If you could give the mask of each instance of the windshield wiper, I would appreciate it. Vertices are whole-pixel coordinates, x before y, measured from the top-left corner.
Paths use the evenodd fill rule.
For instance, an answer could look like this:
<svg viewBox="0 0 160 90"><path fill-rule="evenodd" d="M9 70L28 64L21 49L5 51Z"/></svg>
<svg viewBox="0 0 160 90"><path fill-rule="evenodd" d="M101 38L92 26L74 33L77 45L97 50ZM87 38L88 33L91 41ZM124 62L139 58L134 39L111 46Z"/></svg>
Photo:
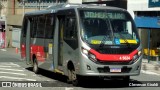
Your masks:
<svg viewBox="0 0 160 90"><path fill-rule="evenodd" d="M102 40L99 46L100 47L104 47L105 41L106 43L107 35L105 35Z"/></svg>
<svg viewBox="0 0 160 90"><path fill-rule="evenodd" d="M113 32L112 27L110 21L109 22L108 20L110 29L108 30L109 32L106 31L106 35L104 36L99 46L99 47L103 48L105 44L107 38L108 38L113 42L114 41L113 38L110 37L113 37ZM110 34L107 35L108 32Z"/></svg>
<svg viewBox="0 0 160 90"><path fill-rule="evenodd" d="M113 38L113 30L110 19L109 18L108 14L106 14L107 16L107 20L108 24L107 22L107 27L110 27L107 29L111 32L108 32L109 34L109 38L113 40L111 41L113 42L114 41ZM105 44L107 38L107 31L106 29L106 34L102 40L99 46L99 47L103 48ZM112 36L112 38L111 38L110 33ZM106 10L106 12L107 12L107 11Z"/></svg>

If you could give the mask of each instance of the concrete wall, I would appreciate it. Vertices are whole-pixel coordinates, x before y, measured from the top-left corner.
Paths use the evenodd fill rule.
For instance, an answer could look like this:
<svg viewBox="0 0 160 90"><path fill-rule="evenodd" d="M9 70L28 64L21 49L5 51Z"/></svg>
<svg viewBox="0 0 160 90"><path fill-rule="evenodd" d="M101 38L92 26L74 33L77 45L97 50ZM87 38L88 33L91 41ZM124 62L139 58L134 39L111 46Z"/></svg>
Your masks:
<svg viewBox="0 0 160 90"><path fill-rule="evenodd" d="M139 32L142 45L143 48L148 48L148 30L150 29L138 29Z"/></svg>
<svg viewBox="0 0 160 90"><path fill-rule="evenodd" d="M160 33L160 29L152 29L151 33L151 37L152 43L151 41L152 45L152 46L150 47L155 48L159 45L156 44L160 43L160 35L159 37Z"/></svg>
<svg viewBox="0 0 160 90"><path fill-rule="evenodd" d="M19 28L13 28L12 35L12 46L15 47L20 48L20 43L21 29Z"/></svg>
<svg viewBox="0 0 160 90"><path fill-rule="evenodd" d="M12 29L13 27L12 26L8 26L7 29L9 30L6 30L6 47L12 47Z"/></svg>

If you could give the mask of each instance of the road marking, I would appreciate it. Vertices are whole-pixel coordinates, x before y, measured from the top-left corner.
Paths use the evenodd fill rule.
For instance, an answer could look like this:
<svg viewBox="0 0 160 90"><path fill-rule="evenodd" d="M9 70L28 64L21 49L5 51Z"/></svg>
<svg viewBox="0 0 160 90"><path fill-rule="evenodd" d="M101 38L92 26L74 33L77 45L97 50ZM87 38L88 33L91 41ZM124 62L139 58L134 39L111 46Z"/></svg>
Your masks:
<svg viewBox="0 0 160 90"><path fill-rule="evenodd" d="M26 74L20 73L8 72L0 72L2 74L10 74L19 75L26 76Z"/></svg>
<svg viewBox="0 0 160 90"><path fill-rule="evenodd" d="M1 51L8 51L5 49L1 49Z"/></svg>
<svg viewBox="0 0 160 90"><path fill-rule="evenodd" d="M160 76L160 74L158 74L154 72L149 71L141 70L141 72L147 74Z"/></svg>
<svg viewBox="0 0 160 90"><path fill-rule="evenodd" d="M0 68L0 70L4 70L13 71L20 71L21 72L25 70L13 69L12 69Z"/></svg>
<svg viewBox="0 0 160 90"><path fill-rule="evenodd" d="M12 66L4 65L0 65L0 69L2 67L10 68L11 67L21 67L19 66Z"/></svg>
<svg viewBox="0 0 160 90"><path fill-rule="evenodd" d="M65 87L65 90L74 90L74 88L69 87Z"/></svg>
<svg viewBox="0 0 160 90"><path fill-rule="evenodd" d="M4 65L8 66L6 65L11 66L15 66L20 67L20 65L12 63L0 63L0 65Z"/></svg>
<svg viewBox="0 0 160 90"><path fill-rule="evenodd" d="M11 64L16 65L18 65L12 62L1 62L1 64L6 64L13 65Z"/></svg>
<svg viewBox="0 0 160 90"><path fill-rule="evenodd" d="M1 63L0 64L0 74L1 74L0 78L10 79L13 80L19 80L24 81L22 80L33 81L37 81L34 79L24 78L28 76L28 75L24 73L25 71L25 69L23 68L21 68L21 66L12 62L3 62ZM19 76L24 76L22 77L18 77ZM16 76L17 76L17 77L13 77ZM15 76L12 76L13 75Z"/></svg>
<svg viewBox="0 0 160 90"><path fill-rule="evenodd" d="M0 65L0 69L2 67L13 67L11 66L6 66Z"/></svg>
<svg viewBox="0 0 160 90"><path fill-rule="evenodd" d="M22 80L33 81L37 81L34 79L22 78L13 77L7 76L0 76L0 78L13 79L17 79L15 80L19 79L17 80Z"/></svg>

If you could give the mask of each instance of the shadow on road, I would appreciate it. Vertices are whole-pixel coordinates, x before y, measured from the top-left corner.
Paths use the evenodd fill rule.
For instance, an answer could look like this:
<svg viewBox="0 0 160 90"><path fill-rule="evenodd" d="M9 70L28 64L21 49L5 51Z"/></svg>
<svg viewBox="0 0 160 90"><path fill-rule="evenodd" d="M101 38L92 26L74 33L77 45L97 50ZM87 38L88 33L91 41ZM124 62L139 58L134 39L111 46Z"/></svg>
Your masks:
<svg viewBox="0 0 160 90"><path fill-rule="evenodd" d="M136 80L132 80L131 78L130 82L125 82L121 80L111 80L107 79L107 80L102 79L93 77L89 78L88 77L84 79L78 87L87 88L125 88L130 87L129 84L131 83L142 84L142 83ZM52 72L44 70L45 69L40 69L40 71L41 72L37 73L48 78L53 79L58 81L60 81L55 84L62 83L63 83L63 86L60 87L73 87L73 86L72 84L68 84L66 80L67 78L66 76ZM30 67L25 69L28 69L26 70L32 71L32 68ZM57 86L59 86L58 84Z"/></svg>
<svg viewBox="0 0 160 90"><path fill-rule="evenodd" d="M39 74L48 78L56 80L63 82L66 82L67 77L63 75L49 71L42 69L39 68L38 74ZM25 68L28 70L33 72L32 67L27 67L29 68Z"/></svg>
<svg viewBox="0 0 160 90"><path fill-rule="evenodd" d="M121 80L109 80L95 79L91 79L93 80L89 80L81 84L80 87L89 88L127 88L132 86L129 86L130 82L125 82ZM141 82L134 80L136 81L132 80L134 81L130 81L136 83L137 84L141 84Z"/></svg>

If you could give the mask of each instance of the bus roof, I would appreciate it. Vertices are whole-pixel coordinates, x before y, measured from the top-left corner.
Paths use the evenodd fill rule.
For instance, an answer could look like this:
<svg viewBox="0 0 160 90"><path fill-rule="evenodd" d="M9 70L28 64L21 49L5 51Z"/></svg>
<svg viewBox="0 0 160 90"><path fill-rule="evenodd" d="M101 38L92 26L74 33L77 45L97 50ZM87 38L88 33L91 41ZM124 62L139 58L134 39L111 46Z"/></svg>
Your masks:
<svg viewBox="0 0 160 90"><path fill-rule="evenodd" d="M72 8L97 8L101 9L99 8L104 9L113 9L120 10L124 10L124 9L116 7L106 6L102 6L90 4L75 4L71 3L73 4L69 3L64 3L66 4L61 4L50 6L46 9L48 10L55 9L59 9Z"/></svg>
<svg viewBox="0 0 160 90"><path fill-rule="evenodd" d="M25 13L25 16L35 15L46 14L51 13L55 13L59 10L67 9L71 9L84 8L90 8L103 9L118 10L123 10L123 11L126 9L118 8L118 7L104 6L93 5L87 4L76 4L64 3L66 4L61 4L50 6L46 9L44 10L39 10Z"/></svg>

